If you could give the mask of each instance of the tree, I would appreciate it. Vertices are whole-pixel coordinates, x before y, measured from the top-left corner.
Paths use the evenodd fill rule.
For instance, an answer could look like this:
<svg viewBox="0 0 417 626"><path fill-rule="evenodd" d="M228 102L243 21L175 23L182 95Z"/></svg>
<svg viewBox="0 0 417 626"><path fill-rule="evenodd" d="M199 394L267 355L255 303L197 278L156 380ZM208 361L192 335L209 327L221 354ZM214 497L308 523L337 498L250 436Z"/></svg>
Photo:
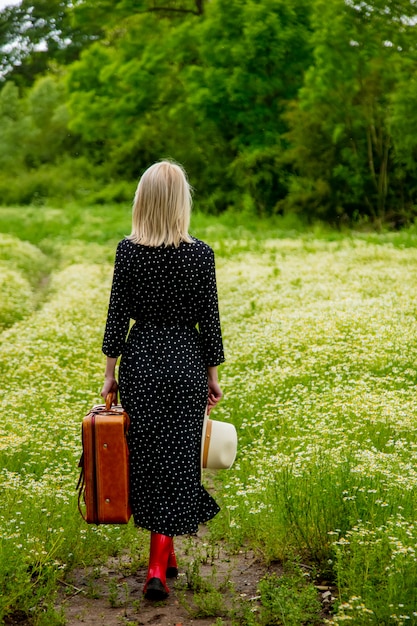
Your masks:
<svg viewBox="0 0 417 626"><path fill-rule="evenodd" d="M28 95L28 115L30 116L33 130L28 145L28 155L26 159L32 167L43 163L52 162L60 158L68 145L68 113L65 101L65 89L62 83L51 77L47 76L37 80Z"/></svg>
<svg viewBox="0 0 417 626"><path fill-rule="evenodd" d="M195 149L189 144L193 133L193 123L183 108L186 98L181 72L183 65L189 62L187 55L194 55L192 37L184 37L187 29L181 30L182 25L191 26L200 17L185 13L181 19L164 16L159 12L141 11L122 20L116 28L109 30L107 43L96 43L82 54L80 60L72 65L68 74L69 107L71 115L70 128L81 136L92 156L100 162L104 154L110 176L136 178L149 163L163 156L170 156L186 163L200 160L197 156L200 148Z"/></svg>
<svg viewBox="0 0 417 626"><path fill-rule="evenodd" d="M417 73L415 61L403 64L396 89L391 95L389 111L389 125L395 147L396 156L398 163L403 165L407 172L411 173L415 177L417 173L417 137L416 133L417 123Z"/></svg>
<svg viewBox="0 0 417 626"><path fill-rule="evenodd" d="M56 64L66 65L77 59L81 51L104 35L104 29L108 22L111 11L104 12L96 11L96 15L87 22L76 19L78 5L73 6L72 0L24 0L18 5L7 7L0 13L0 75L4 80L9 79L22 86L32 85L37 76L44 73ZM97 0L98 6L101 0Z"/></svg>
<svg viewBox="0 0 417 626"><path fill-rule="evenodd" d="M26 154L27 141L30 136L32 131L30 121L26 113L24 105L19 95L18 87L12 82L7 82L0 92L0 135L2 139L0 146L0 167L10 171L17 172L22 168Z"/></svg>
<svg viewBox="0 0 417 626"><path fill-rule="evenodd" d="M284 145L281 137L287 128L282 116L286 100L295 97L302 80L304 68L310 57L309 38L309 4L299 0L265 0L261 2L253 0L213 0L207 7L206 19L200 24L197 34L200 61L185 70L185 81L188 86L188 99L202 125L208 121L216 127L227 147L225 170L229 189L224 183L225 205L244 201L246 207L260 214L272 212L276 204L286 193L286 173L281 161Z"/></svg>
<svg viewBox="0 0 417 626"><path fill-rule="evenodd" d="M396 213L410 210L414 201L412 195L398 195L399 171L389 119L392 96L399 87L400 71L415 54L413 22L414 9L407 0L361 2L357 4L347 0L317 0L312 18L314 55L314 63L306 73L304 84L296 101L288 108L286 119L291 127L287 137L292 145L288 155L298 174L292 181L291 191L285 205L290 208L299 206L327 219L335 220L343 216L350 218L364 214L383 221L388 211Z"/></svg>
<svg viewBox="0 0 417 626"><path fill-rule="evenodd" d="M281 117L285 101L295 96L302 80L303 68L309 53L307 4L300 0L211 0L202 15L195 15L183 4L182 19L151 10L150 3L142 3L142 10L120 21L116 27L108 31L107 42L92 45L70 69L68 80L70 94L71 128L82 136L99 155L102 147L114 175L137 175L141 168L162 155L172 156L182 161L204 188L206 200L213 210L222 210L244 196L246 205L260 213L270 212L285 192L285 172L281 171L282 135L287 129Z"/></svg>

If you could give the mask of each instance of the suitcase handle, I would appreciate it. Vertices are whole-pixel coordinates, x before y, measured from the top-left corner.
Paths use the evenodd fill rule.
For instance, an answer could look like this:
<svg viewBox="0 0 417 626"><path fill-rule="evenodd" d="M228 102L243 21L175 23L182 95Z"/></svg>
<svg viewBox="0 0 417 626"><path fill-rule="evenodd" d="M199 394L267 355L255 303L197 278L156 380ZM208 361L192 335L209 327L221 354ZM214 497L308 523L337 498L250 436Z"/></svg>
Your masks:
<svg viewBox="0 0 417 626"><path fill-rule="evenodd" d="M105 401L106 411L111 411L111 407L118 404L118 389L115 391L109 392L106 397ZM125 431L126 433L129 428L130 424L130 420L129 415L125 412L124 411L125 419Z"/></svg>
<svg viewBox="0 0 417 626"><path fill-rule="evenodd" d="M118 393L117 390L116 391L112 391L108 393L105 400L106 410L110 411L112 405L116 405L117 403L117 397Z"/></svg>

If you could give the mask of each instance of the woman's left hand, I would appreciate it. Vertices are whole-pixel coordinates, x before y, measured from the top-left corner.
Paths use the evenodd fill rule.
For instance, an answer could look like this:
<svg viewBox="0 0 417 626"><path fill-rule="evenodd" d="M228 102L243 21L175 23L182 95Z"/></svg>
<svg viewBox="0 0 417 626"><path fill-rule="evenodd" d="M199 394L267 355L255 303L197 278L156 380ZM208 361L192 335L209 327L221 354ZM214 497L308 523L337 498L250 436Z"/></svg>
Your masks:
<svg viewBox="0 0 417 626"><path fill-rule="evenodd" d="M118 389L118 385L117 380L113 377L106 377L101 393L102 398L106 398L109 393L117 393Z"/></svg>

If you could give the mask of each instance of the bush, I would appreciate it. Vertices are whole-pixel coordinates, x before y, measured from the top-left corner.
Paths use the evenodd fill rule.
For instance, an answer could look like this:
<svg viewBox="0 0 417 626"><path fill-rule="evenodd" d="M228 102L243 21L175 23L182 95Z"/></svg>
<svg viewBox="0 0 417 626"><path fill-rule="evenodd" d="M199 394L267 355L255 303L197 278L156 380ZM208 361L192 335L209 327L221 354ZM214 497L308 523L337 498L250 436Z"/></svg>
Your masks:
<svg viewBox="0 0 417 626"><path fill-rule="evenodd" d="M93 192L86 197L86 203L104 205L118 203L132 203L136 187L135 182L119 181L116 183L110 183L104 186L99 190Z"/></svg>
<svg viewBox="0 0 417 626"><path fill-rule="evenodd" d="M0 174L0 202L2 206L19 205L26 205L30 204L40 206L47 204L54 204L58 206L64 202L88 200L102 190L106 176L100 168L92 166L88 160L84 158L73 159L68 158L57 164L45 164L36 169L22 169L19 173L12 176L6 173Z"/></svg>

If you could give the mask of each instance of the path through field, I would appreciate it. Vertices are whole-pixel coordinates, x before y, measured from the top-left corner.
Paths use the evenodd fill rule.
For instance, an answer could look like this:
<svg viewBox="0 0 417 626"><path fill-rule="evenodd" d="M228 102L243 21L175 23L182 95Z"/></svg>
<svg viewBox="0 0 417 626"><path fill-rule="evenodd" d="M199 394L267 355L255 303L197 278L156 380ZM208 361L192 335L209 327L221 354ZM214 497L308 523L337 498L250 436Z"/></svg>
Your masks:
<svg viewBox="0 0 417 626"><path fill-rule="evenodd" d="M266 568L251 550L242 550L234 555L229 555L220 547L214 557L200 566L198 575L203 579L198 581L194 577L191 582L203 588L206 580L208 588L207 602L206 606L197 607L193 600L194 592L187 588L187 578L192 580L193 556L184 555L184 540L178 538L176 542L180 568L179 579L167 581L171 591L169 598L164 602L155 603L143 599L142 591L146 576L146 567L141 567L135 571L131 571L131 558L110 558L106 564L97 568L90 567L76 570L72 573L71 584L62 585L59 595L58 608L63 608L67 626L75 626L79 624L86 626L118 626L122 624L151 624L155 626L171 626L191 624L195 626L209 626L219 618L227 619L227 610L232 610L240 600L249 601L255 612L259 607L259 599L257 586L260 579L268 572L280 572L280 567L276 564ZM210 591L213 584L222 590L222 602L217 598L219 604L217 615L215 609L215 599ZM200 553L203 548L204 538L201 534L193 538L193 542Z"/></svg>

